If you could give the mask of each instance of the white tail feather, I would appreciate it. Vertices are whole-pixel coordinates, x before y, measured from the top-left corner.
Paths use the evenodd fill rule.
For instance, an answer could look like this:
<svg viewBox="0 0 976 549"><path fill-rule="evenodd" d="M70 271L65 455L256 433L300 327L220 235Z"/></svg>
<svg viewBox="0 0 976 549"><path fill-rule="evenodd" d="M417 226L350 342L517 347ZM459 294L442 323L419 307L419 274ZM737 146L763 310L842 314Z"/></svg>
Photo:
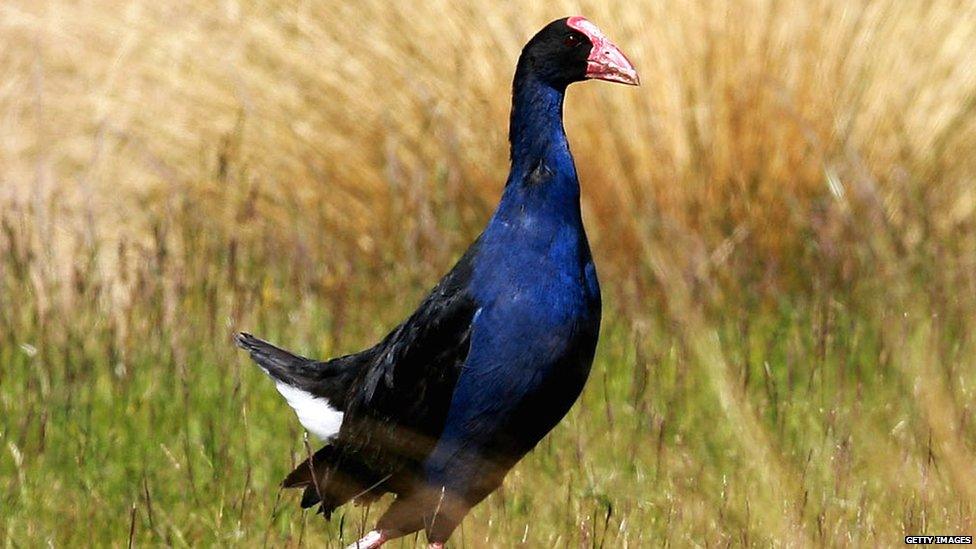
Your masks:
<svg viewBox="0 0 976 549"><path fill-rule="evenodd" d="M276 380L276 387L279 392L293 409L303 427L322 441L326 441L338 434L342 423L344 414L332 406L326 399L317 397L307 392Z"/></svg>

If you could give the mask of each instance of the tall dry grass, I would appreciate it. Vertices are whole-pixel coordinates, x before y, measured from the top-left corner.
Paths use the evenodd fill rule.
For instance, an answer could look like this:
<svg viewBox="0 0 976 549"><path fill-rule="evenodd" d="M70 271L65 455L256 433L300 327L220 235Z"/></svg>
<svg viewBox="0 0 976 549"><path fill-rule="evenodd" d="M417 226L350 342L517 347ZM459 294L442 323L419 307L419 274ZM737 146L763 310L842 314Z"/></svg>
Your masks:
<svg viewBox="0 0 976 549"><path fill-rule="evenodd" d="M141 540L172 543L309 540L281 510L294 502L269 501L274 479L253 444L289 444L244 420L248 406L285 418L227 346L230 330L249 326L319 354L355 350L396 322L482 227L506 177L509 86L519 48L534 30L555 17L583 12L615 39L642 72L641 89L584 83L571 89L566 108L567 128L582 178L584 214L609 305L596 378L570 421L469 524L468 543L651 543L886 543L906 533L972 528L974 521L973 333L976 317L976 5L965 1L705 0L517 4L227 1L210 3L11 0L0 5L0 281L0 391L5 505L15 509L0 535L8 544L36 534L60 541L78 538L57 524L81 524L94 510L59 502L50 483L71 494L91 493ZM118 437L131 442L138 459L94 453L126 472L103 473L51 457L47 433L56 433L81 456ZM200 471L212 470L218 504L204 498ZM134 414L126 435L116 433L112 412ZM568 487L564 507L541 496L555 485ZM230 412L246 437L217 427ZM127 533L109 527L99 539L118 543ZM146 437L159 413L171 426ZM225 503L238 515L236 526L224 522ZM615 433L611 449L600 443L603 432ZM168 485L195 496L182 502ZM88 410L80 428L75 409Z"/></svg>
<svg viewBox="0 0 976 549"><path fill-rule="evenodd" d="M217 225L235 227L233 206L255 193L269 232L290 243L300 234L326 233L343 243L342 253L380 258L399 234L409 234L437 252L453 254L451 219L470 237L490 209L507 171L506 122L511 71L520 46L541 22L566 13L585 12L605 27L636 61L647 84L637 91L594 85L573 88L567 108L568 127L585 185L585 205L602 263L628 272L648 229L672 231L691 240L672 254L693 270L709 270L709 255L731 237L736 254L764 264L771 284L802 285L811 278L792 263L825 264L810 255L839 254L862 243L845 219L872 205L909 248L928 238L962 243L972 229L973 113L975 108L974 8L961 2L700 2L509 6L426 2L421 5L224 2L213 5L92 2L11 2L3 7L5 85L3 89L5 201L21 205L57 202L80 231L113 239L145 221L144 211L185 199L207 206ZM920 221L928 212L944 212L937 223Z"/></svg>

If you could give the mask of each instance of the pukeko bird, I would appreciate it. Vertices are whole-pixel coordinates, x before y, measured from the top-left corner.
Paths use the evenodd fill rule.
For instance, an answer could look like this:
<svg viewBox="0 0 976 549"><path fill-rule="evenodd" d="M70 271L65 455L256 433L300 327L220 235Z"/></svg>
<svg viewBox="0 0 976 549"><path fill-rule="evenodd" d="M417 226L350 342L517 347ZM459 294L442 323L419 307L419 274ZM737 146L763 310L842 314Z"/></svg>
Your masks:
<svg viewBox="0 0 976 549"><path fill-rule="evenodd" d="M305 428L326 444L285 478L283 486L304 488L302 508L315 506L327 517L347 501L369 502L388 492L397 495L372 532L349 547L374 548L391 539L424 529L431 547L441 547L468 511L500 485L506 473L562 419L581 393L594 356L601 316L601 299L597 276L581 217L579 183L562 122L563 100L567 85L590 78L639 85L638 75L626 56L593 24L581 16L554 20L534 36L523 49L515 71L510 122L511 169L500 203L484 231L409 317L377 344L359 353L323 361L298 356L243 332L235 340L272 379Z"/></svg>

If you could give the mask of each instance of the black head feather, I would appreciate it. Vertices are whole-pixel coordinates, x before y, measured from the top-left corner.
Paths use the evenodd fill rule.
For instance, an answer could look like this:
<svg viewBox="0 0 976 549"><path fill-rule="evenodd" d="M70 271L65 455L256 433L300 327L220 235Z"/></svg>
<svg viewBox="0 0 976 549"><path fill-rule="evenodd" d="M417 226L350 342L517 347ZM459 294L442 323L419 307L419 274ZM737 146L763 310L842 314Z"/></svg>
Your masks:
<svg viewBox="0 0 976 549"><path fill-rule="evenodd" d="M516 73L516 79L533 75L556 89L563 89L571 83L584 80L586 76L587 60L593 46L589 38L581 32L572 28L567 24L568 18L562 18L549 23L526 43L520 56Z"/></svg>

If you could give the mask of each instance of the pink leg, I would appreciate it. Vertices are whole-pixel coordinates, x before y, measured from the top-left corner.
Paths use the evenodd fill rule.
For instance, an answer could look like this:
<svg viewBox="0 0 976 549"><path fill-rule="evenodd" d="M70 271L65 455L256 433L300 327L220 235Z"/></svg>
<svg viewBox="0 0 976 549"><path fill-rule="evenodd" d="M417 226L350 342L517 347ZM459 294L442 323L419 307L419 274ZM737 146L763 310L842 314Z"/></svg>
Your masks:
<svg viewBox="0 0 976 549"><path fill-rule="evenodd" d="M445 545L443 542L434 542L436 543L432 543L428 544L428 549L444 549Z"/></svg>
<svg viewBox="0 0 976 549"><path fill-rule="evenodd" d="M381 531L373 530L368 533L361 539L346 547L346 549L376 549L382 546L388 539L386 535Z"/></svg>

